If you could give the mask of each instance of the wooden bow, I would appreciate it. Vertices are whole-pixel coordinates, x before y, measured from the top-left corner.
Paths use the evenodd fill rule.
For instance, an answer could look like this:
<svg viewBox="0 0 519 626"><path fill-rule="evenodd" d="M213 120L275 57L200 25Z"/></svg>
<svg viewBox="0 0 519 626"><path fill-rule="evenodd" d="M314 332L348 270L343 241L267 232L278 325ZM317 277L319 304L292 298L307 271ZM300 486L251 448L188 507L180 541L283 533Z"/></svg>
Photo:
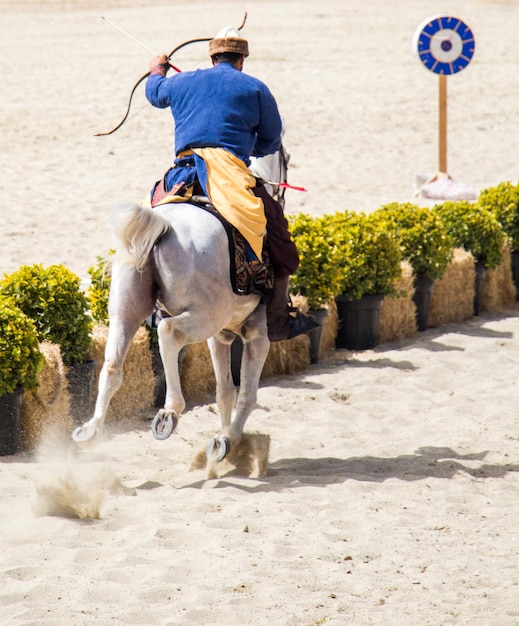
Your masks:
<svg viewBox="0 0 519 626"><path fill-rule="evenodd" d="M149 71L140 77L131 90L126 112L121 121L112 129L106 132L97 133L93 136L107 136L112 134L122 127L129 115L132 101L135 91L142 82L149 77L150 73ZM195 39L189 40L175 47L167 56L168 62L172 56L182 48L195 43L206 42L210 41L213 38L199 38ZM180 71L177 67L172 66L176 71Z"/></svg>
<svg viewBox="0 0 519 626"><path fill-rule="evenodd" d="M140 77L131 90L126 112L121 121L112 129L106 132L97 133L93 136L107 136L112 134L122 127L129 115L133 96L137 88L145 79L149 77L150 73L149 71L141 77ZM213 37L207 38L197 38L186 41L174 48L167 56L168 61L180 50L185 47L192 44L212 41ZM242 23L238 29L241 30L246 22L247 17L247 13L245 13ZM175 71L180 72L180 70L171 64L170 65Z"/></svg>

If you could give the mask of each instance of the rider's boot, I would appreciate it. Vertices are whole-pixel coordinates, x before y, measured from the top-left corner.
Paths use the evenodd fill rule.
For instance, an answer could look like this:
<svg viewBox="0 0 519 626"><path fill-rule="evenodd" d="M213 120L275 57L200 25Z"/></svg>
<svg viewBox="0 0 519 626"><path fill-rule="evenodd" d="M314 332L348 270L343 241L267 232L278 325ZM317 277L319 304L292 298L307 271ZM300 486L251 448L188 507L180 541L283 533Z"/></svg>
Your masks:
<svg viewBox="0 0 519 626"><path fill-rule="evenodd" d="M311 331L319 327L319 324L309 317L302 314L297 308L293 307L289 304L288 285L290 277L286 276L287 277L275 278L273 292L266 306L268 332L268 336L271 342L286 340Z"/></svg>

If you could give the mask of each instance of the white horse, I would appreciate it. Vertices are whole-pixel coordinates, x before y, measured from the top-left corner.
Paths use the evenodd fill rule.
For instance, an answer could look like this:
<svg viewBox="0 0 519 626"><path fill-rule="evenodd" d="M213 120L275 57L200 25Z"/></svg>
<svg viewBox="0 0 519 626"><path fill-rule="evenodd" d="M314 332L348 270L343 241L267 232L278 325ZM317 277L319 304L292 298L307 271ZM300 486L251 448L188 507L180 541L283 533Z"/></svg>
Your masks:
<svg viewBox="0 0 519 626"><path fill-rule="evenodd" d="M157 332L166 381L166 394L164 408L159 410L152 423L153 435L159 439L166 439L175 428L185 405L180 383L178 360L180 350L187 344L208 340L216 381L216 399L221 418L222 432L213 438L207 448L208 459L220 461L228 454L231 444L240 441L245 423L255 405L261 372L269 350L265 305L260 303L260 294L236 295L231 287L228 235L218 218L206 211L190 204L174 203L149 209L136 205L120 208L111 216L111 226L118 243L113 269L109 303L110 322L104 362L100 375L98 393L93 417L75 430L72 436L77 443L92 439L102 429L110 400L121 384L123 363L134 335L145 319L151 316L159 296L161 305L170 315L160 321ZM244 342L238 398L231 372L230 345L238 334Z"/></svg>

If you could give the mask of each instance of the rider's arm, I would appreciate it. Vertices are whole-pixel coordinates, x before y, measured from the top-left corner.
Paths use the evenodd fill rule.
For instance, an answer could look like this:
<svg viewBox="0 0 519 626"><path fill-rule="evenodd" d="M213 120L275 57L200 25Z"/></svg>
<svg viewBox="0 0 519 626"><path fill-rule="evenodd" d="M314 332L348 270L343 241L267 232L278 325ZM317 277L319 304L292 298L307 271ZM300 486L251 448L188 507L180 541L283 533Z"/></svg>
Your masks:
<svg viewBox="0 0 519 626"><path fill-rule="evenodd" d="M161 54L153 58L150 62L150 71L149 76L146 82L146 97L153 106L160 108L165 108L170 105L167 91L160 88L166 80L166 75L169 68L169 65L166 54Z"/></svg>
<svg viewBox="0 0 519 626"><path fill-rule="evenodd" d="M270 91L265 85L260 92L261 122L257 129L257 135L253 154L256 156L263 156L277 152L280 148L281 142L282 126L282 122L276 102Z"/></svg>
<svg viewBox="0 0 519 626"><path fill-rule="evenodd" d="M150 62L150 66L149 67L150 71L150 75L157 75L166 76L169 66L170 68L166 54L156 55Z"/></svg>

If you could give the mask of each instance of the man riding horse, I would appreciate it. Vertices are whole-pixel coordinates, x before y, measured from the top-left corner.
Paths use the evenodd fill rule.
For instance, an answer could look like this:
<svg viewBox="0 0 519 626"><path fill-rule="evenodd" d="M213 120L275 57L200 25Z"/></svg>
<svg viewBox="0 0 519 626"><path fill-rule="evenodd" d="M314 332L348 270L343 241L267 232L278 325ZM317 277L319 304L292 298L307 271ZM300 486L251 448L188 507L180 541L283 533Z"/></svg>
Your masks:
<svg viewBox="0 0 519 626"><path fill-rule="evenodd" d="M269 341L285 340L314 329L317 324L289 305L288 285L290 276L298 267L299 257L280 204L270 196L262 183L255 178L249 168L251 156L260 157L275 153L281 149L282 122L275 99L266 85L259 80L242 72L245 59L249 54L247 41L232 27L224 27L209 44L209 53L212 60L212 68L179 73L169 77L165 76L171 67L165 54L156 56L150 63L150 74L146 84L146 97L153 106L160 108L170 107L175 123L175 164L155 186L151 193L151 206L167 201L168 194L183 195L190 185L197 183L219 213L241 233L250 247L250 256L261 263L266 235L269 255L274 274L274 287L267 303L267 320Z"/></svg>

